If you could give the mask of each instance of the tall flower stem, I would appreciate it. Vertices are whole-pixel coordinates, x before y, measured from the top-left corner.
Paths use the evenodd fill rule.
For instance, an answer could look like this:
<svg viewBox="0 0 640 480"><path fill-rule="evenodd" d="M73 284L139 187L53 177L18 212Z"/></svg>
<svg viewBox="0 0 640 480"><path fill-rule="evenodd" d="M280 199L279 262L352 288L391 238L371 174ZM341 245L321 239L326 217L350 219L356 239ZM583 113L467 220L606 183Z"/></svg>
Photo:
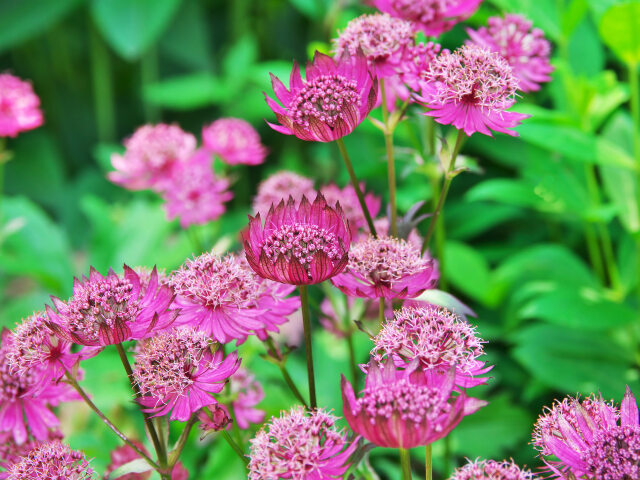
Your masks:
<svg viewBox="0 0 640 480"><path fill-rule="evenodd" d="M425 446L425 480L432 480L432 444L429 444Z"/></svg>
<svg viewBox="0 0 640 480"><path fill-rule="evenodd" d="M315 410L317 406L314 370L312 348L310 313L307 285L299 285L298 287L300 292L304 331L305 348L307 368L310 405L311 409Z"/></svg>
<svg viewBox="0 0 640 480"><path fill-rule="evenodd" d="M174 448L170 453L168 461L168 466L170 470L176 464L183 449L193 426L196 422L197 418L196 414L192 414L192 415L187 422Z"/></svg>
<svg viewBox="0 0 640 480"><path fill-rule="evenodd" d="M238 444L229 434L226 430L221 430L221 434L237 455L244 463L246 466L250 460L244 455L244 451L242 449Z"/></svg>
<svg viewBox="0 0 640 480"><path fill-rule="evenodd" d="M349 354L351 375L353 384L357 386L358 370L353 339L353 332L351 331L347 334L346 338L348 349Z"/></svg>
<svg viewBox="0 0 640 480"><path fill-rule="evenodd" d="M4 174L5 154L5 150L6 140L4 137L0 137L0 230L2 226L2 202L4 191L3 186L4 188ZM1 236L0 239L1 242Z"/></svg>
<svg viewBox="0 0 640 480"><path fill-rule="evenodd" d="M402 472L402 480L411 480L412 476L411 474L410 457L410 452L406 449L401 448L399 449Z"/></svg>
<svg viewBox="0 0 640 480"><path fill-rule="evenodd" d="M379 298L379 321L381 327L384 322L385 318L385 301L384 297L380 297L382 298Z"/></svg>
<svg viewBox="0 0 640 480"><path fill-rule="evenodd" d="M272 357L278 360L278 366L285 382L288 386L291 391L299 402L308 409L309 408L306 401L303 397L301 393L293 381L285 366L284 359L280 357L275 346L272 338L268 335L266 342L269 352Z"/></svg>
<svg viewBox="0 0 640 480"><path fill-rule="evenodd" d="M396 191L396 183L395 160L393 146L393 140L394 126L389 123L389 113L386 100L385 84L384 79L380 79L380 87L382 99L382 104L383 120L385 128L384 133L386 153L387 153L387 166L390 212L390 232L392 236L397 237L398 233L397 224Z"/></svg>
<svg viewBox="0 0 640 480"><path fill-rule="evenodd" d="M370 231L373 236L377 238L377 233L375 229L371 215L366 204L364 196L362 192L345 145L342 138L336 139L336 143L345 163L350 179L355 191L363 213L366 219Z"/></svg>

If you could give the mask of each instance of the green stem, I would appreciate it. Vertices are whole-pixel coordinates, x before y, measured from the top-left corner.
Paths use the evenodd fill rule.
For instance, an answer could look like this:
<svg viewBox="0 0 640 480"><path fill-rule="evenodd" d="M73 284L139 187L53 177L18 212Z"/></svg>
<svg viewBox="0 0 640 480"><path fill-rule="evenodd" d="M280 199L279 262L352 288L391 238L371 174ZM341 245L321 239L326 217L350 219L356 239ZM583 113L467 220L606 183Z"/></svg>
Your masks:
<svg viewBox="0 0 640 480"><path fill-rule="evenodd" d="M114 140L115 136L115 116L113 94L111 63L108 50L95 26L91 23L90 30L90 44L91 70L93 86L94 102L98 139L102 142L109 142Z"/></svg>
<svg viewBox="0 0 640 480"><path fill-rule="evenodd" d="M426 121L427 139L428 152L431 156L436 154L436 141L435 143L436 137L435 122L432 117L427 116L425 117Z"/></svg>
<svg viewBox="0 0 640 480"><path fill-rule="evenodd" d="M452 456L451 440L451 436L447 435L444 439L444 446L443 463L444 477L448 477L450 471ZM431 450L431 445L429 445L429 449Z"/></svg>
<svg viewBox="0 0 640 480"><path fill-rule="evenodd" d="M350 362L351 375L352 379L352 383L355 387L357 385L358 375L358 367L357 367L355 351L353 340L353 334L354 333L350 332L346 337L348 347Z"/></svg>
<svg viewBox="0 0 640 480"><path fill-rule="evenodd" d="M396 184L395 161L393 147L393 135L394 129L389 120L389 114L386 100L385 85L384 79L380 79L380 85L382 100L382 104L383 120L385 127L384 135L387 158L387 167L390 209L390 234L396 238L398 234L397 223L396 192Z"/></svg>
<svg viewBox="0 0 640 480"><path fill-rule="evenodd" d="M589 224L585 224L585 235L590 261L604 286L607 276L616 290L619 286L619 279L617 270L617 266L614 258L613 265L608 263L609 260L603 262L602 255L603 251L606 254L607 247L612 255L612 248L606 227L602 222L597 222L596 226ZM594 166L590 164L585 164L584 169L587 190L589 197L591 208L598 208L601 203L601 196ZM597 232L600 234L600 239L602 243L602 252L598 244ZM608 237L609 244L605 245Z"/></svg>
<svg viewBox="0 0 640 480"><path fill-rule="evenodd" d="M172 470L173 466L176 464L183 449L185 445L192 428L197 421L197 417L195 413L189 418L174 448L170 453L168 463L169 470Z"/></svg>
<svg viewBox="0 0 640 480"><path fill-rule="evenodd" d="M248 458L244 455L244 451L242 449L238 444L229 434L226 430L221 430L221 435L227 442L242 461L246 466L249 462Z"/></svg>
<svg viewBox="0 0 640 480"><path fill-rule="evenodd" d="M307 368L309 392L310 404L311 409L315 410L317 407L313 358L312 349L310 314L307 285L299 285L298 287L300 292L304 331L305 348Z"/></svg>
<svg viewBox="0 0 640 480"><path fill-rule="evenodd" d="M629 62L629 72L631 114L633 122L633 136L634 154L636 165L636 193L639 215L640 213L640 90L638 74L637 62ZM636 234L637 268L640 272L640 236ZM636 284L638 297L640 297L640 280Z"/></svg>
<svg viewBox="0 0 640 480"><path fill-rule="evenodd" d="M589 222L585 221L584 224L585 239L590 262L596 274L604 286L606 282L606 279L603 262L600 253L596 233L594 227Z"/></svg>
<svg viewBox="0 0 640 480"><path fill-rule="evenodd" d="M402 472L402 480L411 480L412 477L411 472L410 457L410 453L408 449L399 448L400 457Z"/></svg>
<svg viewBox="0 0 640 480"><path fill-rule="evenodd" d="M385 320L385 300L383 297L379 298L379 320L380 326L381 328Z"/></svg>
<svg viewBox="0 0 640 480"><path fill-rule="evenodd" d="M620 292L622 287L618 268L614 252L611 237L607 225L603 222L599 222L597 226L602 246L605 262L608 268L609 278L611 286L616 292Z"/></svg>
<svg viewBox="0 0 640 480"><path fill-rule="evenodd" d="M0 233L2 226L2 202L4 191L4 174L5 156L5 152L6 140L4 137L0 137ZM0 242L2 241L2 237L0 235Z"/></svg>
<svg viewBox="0 0 640 480"><path fill-rule="evenodd" d="M352 184L354 188L363 213L366 219L370 231L373 236L377 238L377 233L374 226L372 218L367 206L354 170L345 146L343 139L341 138L336 139L336 143L345 163Z"/></svg>
<svg viewBox="0 0 640 480"><path fill-rule="evenodd" d="M266 341L267 345L272 357L278 359L278 366L285 382L288 386L291 391L297 399L305 408L309 409L308 405L301 393L293 381L285 366L284 361L278 354L276 349L272 338L268 336Z"/></svg>
<svg viewBox="0 0 640 480"><path fill-rule="evenodd" d="M425 480L432 480L432 446L433 445L429 444L425 446ZM448 470L447 468L445 471Z"/></svg>

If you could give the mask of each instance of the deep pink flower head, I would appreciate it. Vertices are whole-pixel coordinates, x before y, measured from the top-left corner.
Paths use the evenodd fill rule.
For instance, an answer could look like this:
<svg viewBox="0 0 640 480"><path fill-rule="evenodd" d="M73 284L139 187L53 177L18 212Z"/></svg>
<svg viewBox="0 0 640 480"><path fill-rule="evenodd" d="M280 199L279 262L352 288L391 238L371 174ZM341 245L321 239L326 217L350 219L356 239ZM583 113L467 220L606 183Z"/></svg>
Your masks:
<svg viewBox="0 0 640 480"><path fill-rule="evenodd" d="M253 200L252 210L254 214L259 212L262 217L266 216L272 205L278 205L282 200L286 201L291 195L297 207L304 196L310 199L314 199L316 195L314 187L313 180L290 171L280 171L272 175L259 184L256 195Z"/></svg>
<svg viewBox="0 0 640 480"><path fill-rule="evenodd" d="M155 268L143 295L139 274L124 264L124 275L120 276L110 269L107 276L103 276L92 267L89 278L83 277L82 282L74 278L73 295L66 303L53 296L52 300L57 312L47 304L48 325L61 339L87 346L102 346L150 337L157 331L165 329L173 323L177 312L168 310L173 301L174 295L170 288L164 285L158 287L158 277Z"/></svg>
<svg viewBox="0 0 640 480"><path fill-rule="evenodd" d="M476 336L476 328L442 307L431 305L424 307L404 307L394 312L393 318L386 321L374 339L374 347L371 352L372 357L379 363L383 363L388 357L392 358L396 366L405 368L417 358L421 369L430 369L434 368L447 369L454 365L456 369L456 386L467 388L486 383L487 377L481 377L493 367L485 367L485 362L476 359L484 354L482 340Z"/></svg>
<svg viewBox="0 0 640 480"><path fill-rule="evenodd" d="M518 82L518 89L524 92L540 90L540 84L551 81L550 73L555 69L549 63L551 47L542 30L532 27L532 23L521 15L508 14L503 17L489 17L487 27L482 27L477 30L466 29L471 39L466 43L471 43L498 53L509 63Z"/></svg>
<svg viewBox="0 0 640 480"><path fill-rule="evenodd" d="M188 327L178 327L161 333L142 343L136 355L136 364L134 370L134 377L142 395L139 401L152 416L170 415L170 420L186 421L202 407L218 403L210 394L221 392L228 378L238 369L240 362L235 351L223 358L222 348L211 353L208 333Z"/></svg>
<svg viewBox="0 0 640 480"><path fill-rule="evenodd" d="M377 81L368 68L366 59L360 51L355 55L345 55L336 60L317 51L312 62L306 65L306 82L303 82L298 64L294 63L288 91L278 78L271 75L273 90L281 105L265 95L267 103L274 112L280 125L268 123L274 130L287 135L294 135L303 140L310 141L329 142L348 135L364 120L376 103L377 95Z"/></svg>
<svg viewBox="0 0 640 480"><path fill-rule="evenodd" d="M210 125L203 128L202 134L203 148L208 151L217 155L226 163L230 165L244 164L249 165L257 165L263 163L267 153L267 149L262 144L258 133L247 121L237 118L222 118L215 121Z"/></svg>
<svg viewBox="0 0 640 480"><path fill-rule="evenodd" d="M274 418L259 431L251 441L249 469L249 480L275 480L280 479L303 480L323 480L340 479L350 466L348 460L358 444L355 440L347 447L347 434L336 429L335 425L337 418L321 409L308 412L301 406L295 406L288 412L282 412L280 418Z"/></svg>
<svg viewBox="0 0 640 480"><path fill-rule="evenodd" d="M446 31L450 30L453 26L471 16L483 1L481 0L372 0L373 5L381 11L412 22L416 28L421 30L428 36L437 36Z"/></svg>
<svg viewBox="0 0 640 480"><path fill-rule="evenodd" d="M473 45L465 45L453 53L445 51L433 62L423 76L427 83L420 98L416 99L430 110L424 114L433 117L439 123L453 126L470 136L476 132L491 136L491 130L517 136L517 132L511 130L529 115L505 111L515 103L515 95L518 84L507 61L498 53Z"/></svg>
<svg viewBox="0 0 640 480"><path fill-rule="evenodd" d="M397 370L391 361L381 365L372 359L368 365L365 387L360 398L356 398L351 384L342 375L342 391L344 416L352 430L376 445L389 448L402 448L406 449L430 444L448 435L466 415L470 415L486 404L484 401L467 397L465 393L454 395L455 379L455 371L453 367L446 372L435 370L424 371L416 367L417 363L404 370Z"/></svg>
<svg viewBox="0 0 640 480"><path fill-rule="evenodd" d="M110 452L110 456L111 462L105 471L103 476L104 480L110 480L111 473L123 465L130 462L141 458L137 452L128 445L123 445ZM180 462L174 465L171 476L171 480L188 480L188 472ZM150 478L152 473L151 471L140 473L132 473L118 476L116 480L146 480ZM148 454L147 450L142 443L134 440L133 443L144 452Z"/></svg>
<svg viewBox="0 0 640 480"><path fill-rule="evenodd" d="M341 189L334 183L321 187L320 191L330 207L335 207L339 203L343 210L346 219L348 220L351 231L352 238L357 236L360 230L365 228L368 233L367 222L359 202L353 185L349 184ZM372 217L375 218L379 211L381 206L381 198L370 192L364 195L366 205ZM361 192L365 192L364 184L360 184Z"/></svg>
<svg viewBox="0 0 640 480"><path fill-rule="evenodd" d="M82 452L71 450L69 446L56 440L41 444L8 468L2 477L11 480L47 480L51 479L80 480L88 480L94 478L94 472Z"/></svg>
<svg viewBox="0 0 640 480"><path fill-rule="evenodd" d="M193 135L185 132L177 125L158 124L156 125L145 125L137 129L133 135L123 142L126 149L124 155L114 154L111 158L112 164L116 171L108 173L109 180L130 190L138 190L151 188L157 191L162 191L166 186L166 182L171 176L174 167L179 163L188 161L196 150L197 141Z"/></svg>
<svg viewBox="0 0 640 480"><path fill-rule="evenodd" d="M0 137L14 137L21 132L37 128L43 124L43 116L40 108L40 101L38 96L34 92L30 83L22 80L19 78L7 73L2 73L0 76Z"/></svg>
<svg viewBox="0 0 640 480"><path fill-rule="evenodd" d="M392 299L415 298L427 289L432 288L436 285L438 278L438 271L434 261L427 252L422 256L420 248L404 240L391 237L376 237L370 236L351 245L347 267L343 273L332 278L331 282L347 295L373 299L379 298Z"/></svg>
<svg viewBox="0 0 640 480"><path fill-rule="evenodd" d="M175 305L181 310L175 325L190 325L206 333L220 343L229 343L235 339L237 344L244 342L249 335L256 334L262 340L266 339L267 331L278 332L277 326L287 321L286 317L300 308L300 297L286 297L296 288L262 278L255 273L243 257L232 254L222 257L208 252L192 259L188 259L170 278L170 284L177 295Z"/></svg>
<svg viewBox="0 0 640 480"><path fill-rule="evenodd" d="M254 408L264 399L265 395L264 391L260 383L256 379L254 375L247 370L241 367L229 378L230 392L232 399L232 407L236 424L241 429L245 429L249 428L250 424L260 424L264 419L265 411Z"/></svg>
<svg viewBox="0 0 640 480"><path fill-rule="evenodd" d="M246 257L250 265L258 275L279 282L294 285L305 285L319 283L341 272L346 266L348 259L348 251L351 240L350 228L339 202L334 209L328 205L323 195L319 194L311 205L304 196L298 208L291 196L286 204L282 201L276 208L272 207L266 217L264 227L259 214L250 218L248 231L243 232L243 237Z"/></svg>
<svg viewBox="0 0 640 480"><path fill-rule="evenodd" d="M523 469L513 462L504 461L500 462L492 460L478 460L470 461L465 465L455 470L449 480L536 480L531 471Z"/></svg>

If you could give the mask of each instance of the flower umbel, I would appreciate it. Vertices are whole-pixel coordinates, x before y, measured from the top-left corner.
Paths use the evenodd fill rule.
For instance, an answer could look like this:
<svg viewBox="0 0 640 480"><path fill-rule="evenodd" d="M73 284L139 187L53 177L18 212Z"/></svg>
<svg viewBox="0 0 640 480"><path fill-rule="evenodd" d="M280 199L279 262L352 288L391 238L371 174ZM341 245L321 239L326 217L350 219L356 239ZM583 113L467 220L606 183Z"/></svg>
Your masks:
<svg viewBox="0 0 640 480"><path fill-rule="evenodd" d="M52 441L38 446L17 462L9 467L5 475L8 480L45 479L86 480L94 478L94 472L82 452L71 450L69 446L57 441Z"/></svg>
<svg viewBox="0 0 640 480"><path fill-rule="evenodd" d="M310 199L315 198L316 194L312 180L294 172L286 171L280 171L272 175L259 184L256 195L253 200L252 207L254 214L259 212L262 217L266 216L272 205L278 205L282 200L286 201L291 195L297 207L304 196Z"/></svg>
<svg viewBox="0 0 640 480"><path fill-rule="evenodd" d="M0 137L15 137L21 132L37 128L43 124L43 116L40 108L40 99L34 92L30 83L22 80L8 73L4 73L0 75Z"/></svg>
<svg viewBox="0 0 640 480"><path fill-rule="evenodd" d="M523 469L513 462L504 461L500 462L492 460L478 460L470 461L465 465L455 470L449 480L536 480L531 471Z"/></svg>
<svg viewBox="0 0 640 480"><path fill-rule="evenodd" d="M262 144L258 133L249 123L242 119L236 118L222 118L215 121L210 125L203 128L202 134L203 148L212 153L217 155L226 163L230 165L244 164L249 165L257 165L263 163L268 151Z"/></svg>
<svg viewBox="0 0 640 480"><path fill-rule="evenodd" d="M230 388L230 393L232 397L232 407L236 424L241 429L248 429L251 423L258 424L262 423L265 415L265 411L253 408L262 401L265 396L264 390L253 374L247 370L241 367L229 378Z"/></svg>

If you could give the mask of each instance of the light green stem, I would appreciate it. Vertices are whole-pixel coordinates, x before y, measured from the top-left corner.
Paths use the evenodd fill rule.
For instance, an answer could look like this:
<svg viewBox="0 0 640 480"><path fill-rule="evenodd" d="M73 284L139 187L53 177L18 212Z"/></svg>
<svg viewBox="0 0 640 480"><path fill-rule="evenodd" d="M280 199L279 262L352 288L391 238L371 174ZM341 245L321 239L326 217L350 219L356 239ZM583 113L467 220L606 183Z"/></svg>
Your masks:
<svg viewBox="0 0 640 480"><path fill-rule="evenodd" d="M382 104L383 120L385 128L384 134L387 159L387 166L390 210L390 227L389 231L392 236L397 237L398 233L397 224L396 189L396 183L395 160L393 146L393 138L394 126L391 125L389 119L389 113L386 100L385 84L384 79L380 79L380 87L382 99Z"/></svg>
<svg viewBox="0 0 640 480"><path fill-rule="evenodd" d="M293 381L285 366L284 361L278 354L272 338L269 336L267 336L266 344L269 351L272 357L278 359L278 365L284 380L287 385L299 402L308 409L309 408L301 393Z"/></svg>
<svg viewBox="0 0 640 480"><path fill-rule="evenodd" d="M411 480L412 476L411 472L410 457L410 453L408 449L399 448L400 457L402 472L402 480Z"/></svg>
<svg viewBox="0 0 640 480"><path fill-rule="evenodd" d="M383 297L379 298L379 320L380 326L381 328L385 320L385 300Z"/></svg>
<svg viewBox="0 0 640 480"><path fill-rule="evenodd" d="M314 411L317 407L313 358L312 349L310 314L307 285L298 285L301 299L301 305L303 320L305 347L308 381L310 404L311 409Z"/></svg>
<svg viewBox="0 0 640 480"><path fill-rule="evenodd" d="M91 23L90 30L90 50L91 70L93 86L94 104L98 137L101 142L109 142L115 140L115 116L113 94L111 63L108 50L95 26Z"/></svg>
<svg viewBox="0 0 640 480"><path fill-rule="evenodd" d="M425 480L432 480L432 444L429 444L425 446Z"/></svg>
<svg viewBox="0 0 640 480"><path fill-rule="evenodd" d="M638 74L638 65L634 62L630 62L628 66L629 70L630 97L631 109L631 114L633 122L633 134L634 156L636 164L636 193L639 215L640 213L640 90ZM640 235L636 235L637 269L640 272ZM637 293L640 298L640 280L637 284Z"/></svg>
<svg viewBox="0 0 640 480"><path fill-rule="evenodd" d="M247 465L249 461L245 455L242 449L238 444L229 434L226 430L222 430L221 433L222 437L224 438L234 451L241 460Z"/></svg>

